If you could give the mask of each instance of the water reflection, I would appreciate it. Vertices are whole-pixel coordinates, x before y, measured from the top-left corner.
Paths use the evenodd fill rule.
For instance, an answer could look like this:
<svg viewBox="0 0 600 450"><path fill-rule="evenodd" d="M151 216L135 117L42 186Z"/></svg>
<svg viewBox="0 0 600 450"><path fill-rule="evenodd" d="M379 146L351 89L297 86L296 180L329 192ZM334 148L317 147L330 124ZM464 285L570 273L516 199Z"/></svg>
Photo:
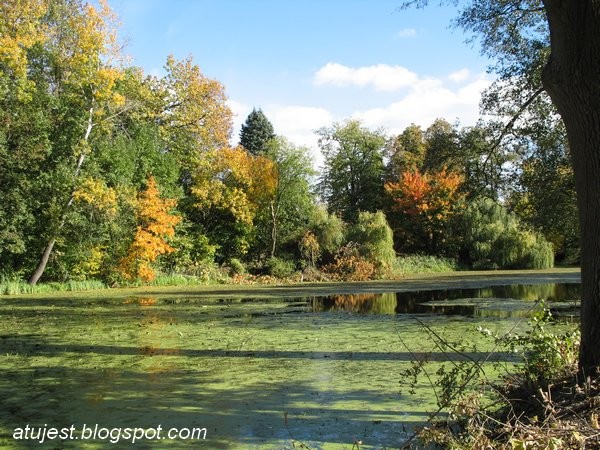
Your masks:
<svg viewBox="0 0 600 450"><path fill-rule="evenodd" d="M366 314L424 314L457 315L472 317L495 317L502 318L527 316L537 300L545 300L557 314L572 315L580 298L580 283L570 283L568 284L541 284L496 286L479 289L452 289L373 294L336 295L325 297L317 297L310 300L310 307L313 312L334 311L345 311Z"/></svg>

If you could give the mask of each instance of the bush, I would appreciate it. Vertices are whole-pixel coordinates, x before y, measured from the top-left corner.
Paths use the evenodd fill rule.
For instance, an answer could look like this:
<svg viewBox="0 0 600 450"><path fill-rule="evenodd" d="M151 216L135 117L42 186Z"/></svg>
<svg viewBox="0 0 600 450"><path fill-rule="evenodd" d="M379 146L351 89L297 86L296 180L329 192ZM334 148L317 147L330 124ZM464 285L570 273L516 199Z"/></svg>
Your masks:
<svg viewBox="0 0 600 450"><path fill-rule="evenodd" d="M272 257L267 260L266 266L268 274L277 278L287 278L293 275L296 270L295 262L289 260L285 260L280 258Z"/></svg>
<svg viewBox="0 0 600 450"><path fill-rule="evenodd" d="M348 244L340 249L336 255L334 262L324 267L324 271L330 274L336 279L346 281L364 281L372 279L376 273L376 267L372 262L359 255L356 245Z"/></svg>
<svg viewBox="0 0 600 450"><path fill-rule="evenodd" d="M535 314L529 323L530 329L521 335L515 333L495 339L497 343L511 353L519 355L523 362L519 372L525 382L532 383L535 388L547 389L550 383L575 372L580 340L580 332L575 329L558 334L549 330L552 320L552 313L542 301L540 310Z"/></svg>
<svg viewBox="0 0 600 450"><path fill-rule="evenodd" d="M229 268L230 276L241 275L246 273L246 269L244 265L239 259L235 258L231 258L228 263Z"/></svg>
<svg viewBox="0 0 600 450"><path fill-rule="evenodd" d="M319 247L325 258L332 257L344 242L346 231L344 222L337 216L333 214L329 214L326 209L322 208L316 208L310 223L309 228L316 237Z"/></svg>
<svg viewBox="0 0 600 450"><path fill-rule="evenodd" d="M541 234L525 229L517 217L502 206L490 199L478 199L468 207L463 218L465 231L465 252L469 258L469 263L476 269L540 269L553 267L554 262L554 254L552 246Z"/></svg>
<svg viewBox="0 0 600 450"><path fill-rule="evenodd" d="M360 256L372 263L378 270L389 270L394 264L396 259L396 255L394 250L393 233L389 225L383 212L379 211L375 213L360 212L358 216L357 223L351 227L349 234L349 240L357 243Z"/></svg>

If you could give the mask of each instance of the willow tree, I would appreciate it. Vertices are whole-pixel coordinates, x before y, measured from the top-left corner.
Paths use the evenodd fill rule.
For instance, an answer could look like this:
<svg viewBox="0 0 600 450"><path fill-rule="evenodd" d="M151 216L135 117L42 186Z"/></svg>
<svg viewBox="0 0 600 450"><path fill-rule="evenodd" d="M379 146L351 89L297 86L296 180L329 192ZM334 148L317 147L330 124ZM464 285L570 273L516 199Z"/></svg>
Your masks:
<svg viewBox="0 0 600 450"><path fill-rule="evenodd" d="M504 82L519 89L508 89L514 113L507 125L507 129L515 122L515 118L542 96L548 95L565 124L575 178L580 223L582 282L580 369L586 375L597 375L600 371L600 179L600 45L600 0L472 0L468 1L448 0L448 3L462 7L457 20L458 25L472 32L482 40L482 52L496 61L494 68ZM404 6L429 4L428 0L405 1Z"/></svg>

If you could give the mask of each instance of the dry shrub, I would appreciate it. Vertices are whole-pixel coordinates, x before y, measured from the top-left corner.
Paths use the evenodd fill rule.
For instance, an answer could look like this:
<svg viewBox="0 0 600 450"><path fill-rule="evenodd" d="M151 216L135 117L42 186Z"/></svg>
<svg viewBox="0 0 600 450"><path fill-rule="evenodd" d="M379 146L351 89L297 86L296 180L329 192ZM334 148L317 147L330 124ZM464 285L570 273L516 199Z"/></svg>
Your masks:
<svg viewBox="0 0 600 450"><path fill-rule="evenodd" d="M364 281L372 279L376 276L376 268L374 264L358 254L356 246L352 244L348 244L340 249L336 254L334 262L324 267L324 271L332 275L332 278L343 281Z"/></svg>

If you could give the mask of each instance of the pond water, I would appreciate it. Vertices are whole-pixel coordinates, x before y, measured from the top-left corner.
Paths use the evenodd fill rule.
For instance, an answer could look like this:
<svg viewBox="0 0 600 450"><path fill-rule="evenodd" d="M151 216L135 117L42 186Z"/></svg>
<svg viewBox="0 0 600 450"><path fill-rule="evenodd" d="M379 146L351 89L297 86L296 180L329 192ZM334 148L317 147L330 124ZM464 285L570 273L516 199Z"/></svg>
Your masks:
<svg viewBox="0 0 600 450"><path fill-rule="evenodd" d="M479 342L469 356L480 359L488 358L493 346L476 331L478 325L499 333L523 326L537 299L548 299L553 309L567 317L575 312L580 285L574 283L502 286L469 289L285 298L216 298L187 294L115 298L72 298L45 300L0 299L0 434L0 448L32 448L40 441L12 439L16 427L74 428L74 440L47 437L41 448L221 448L283 449L287 448L350 449L360 440L360 448L397 448L436 406L430 387L425 384L418 386L416 394L401 393L400 373L417 354L439 362L453 358L437 350L423 323L447 339ZM172 428L205 430L205 440L169 439L142 439L133 445L125 436L125 427L158 428L164 433ZM82 429L105 428L105 439L83 439ZM490 359L513 364L513 356L495 352Z"/></svg>

